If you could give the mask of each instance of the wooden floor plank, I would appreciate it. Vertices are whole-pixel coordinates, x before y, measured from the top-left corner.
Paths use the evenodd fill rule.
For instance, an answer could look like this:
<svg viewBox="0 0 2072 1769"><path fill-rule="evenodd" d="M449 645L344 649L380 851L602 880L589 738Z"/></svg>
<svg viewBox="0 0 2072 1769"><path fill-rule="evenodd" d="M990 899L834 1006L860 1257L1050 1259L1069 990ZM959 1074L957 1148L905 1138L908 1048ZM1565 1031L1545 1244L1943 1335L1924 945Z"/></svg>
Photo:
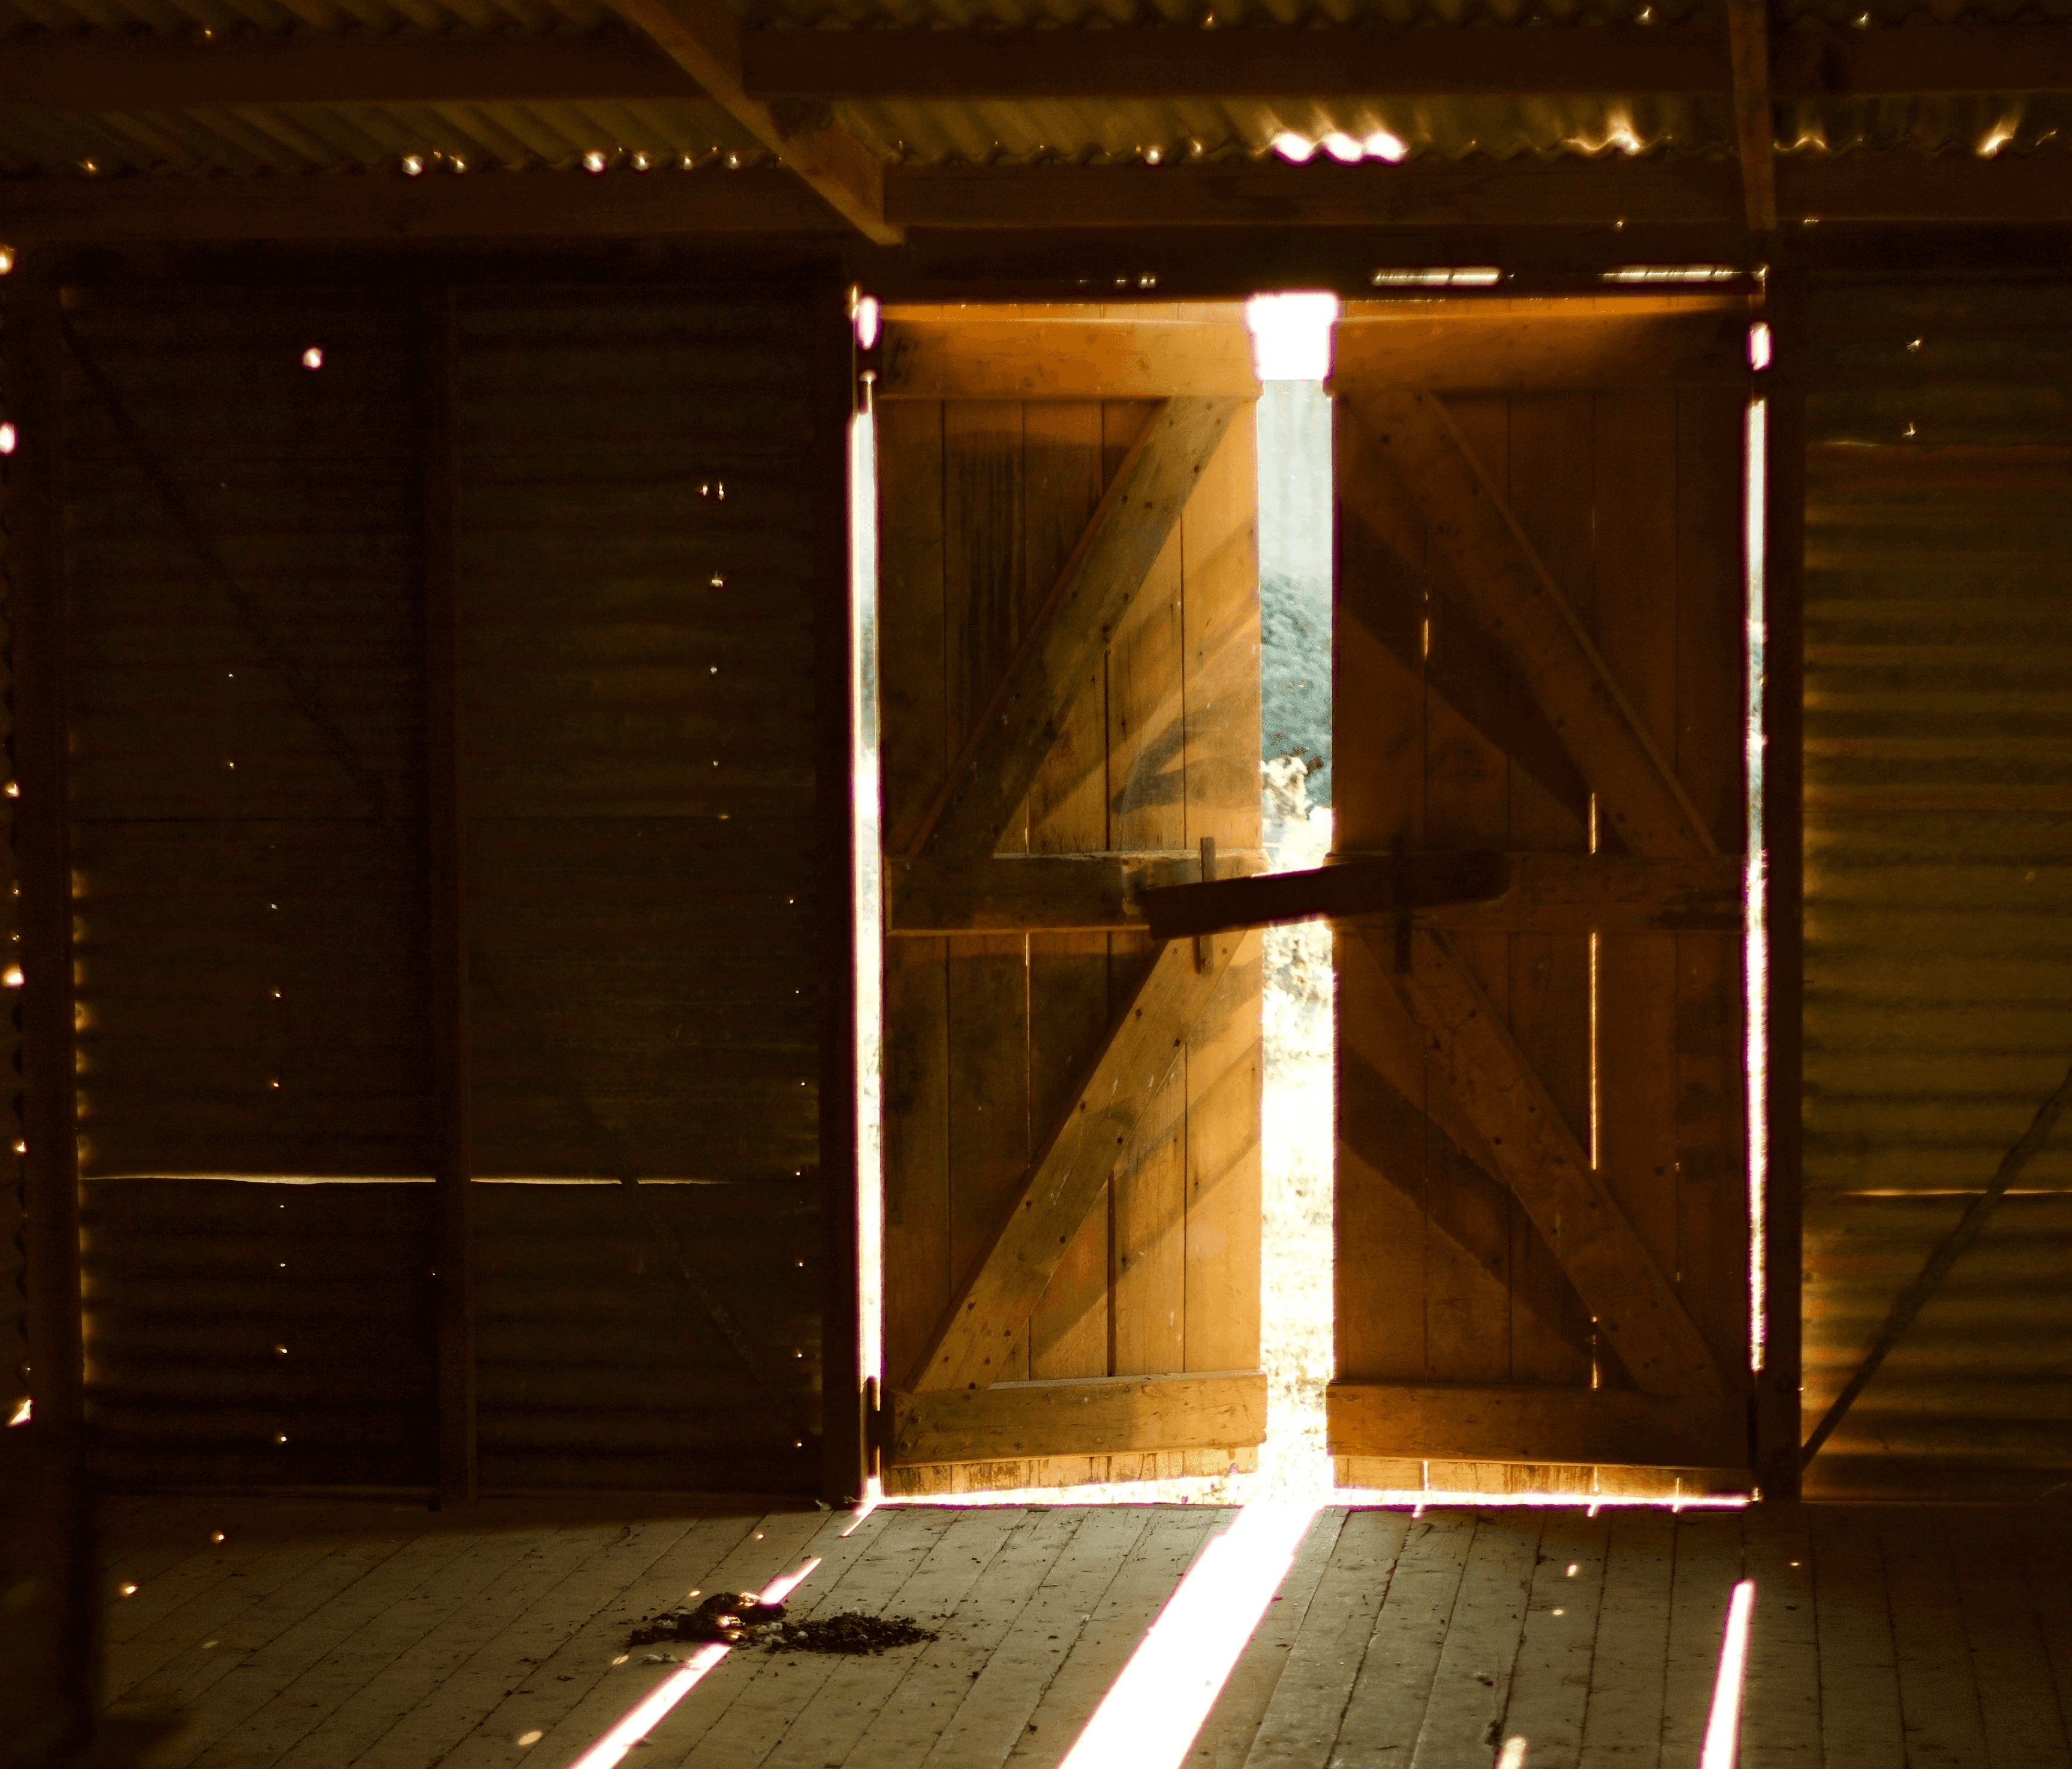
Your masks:
<svg viewBox="0 0 2072 1769"><path fill-rule="evenodd" d="M1904 1509L1885 1512L1878 1520L1909 1769L1975 1769L1987 1762L1985 1734L1967 1648L1963 1609L1942 1516Z"/></svg>
<svg viewBox="0 0 2072 1769"><path fill-rule="evenodd" d="M1381 1606L1412 1524L1408 1515L1400 1511L1357 1510L1347 1516L1244 1763L1246 1769L1321 1769L1329 1761Z"/></svg>
<svg viewBox="0 0 2072 1769"><path fill-rule="evenodd" d="M1876 1512L1856 1508L1808 1507L1813 1545L1815 1608L1820 1660L1823 1769L1887 1769L1905 1761L1901 1719L1901 1698Z"/></svg>
<svg viewBox="0 0 2072 1769"><path fill-rule="evenodd" d="M874 1542L890 1514L876 1512L859 1520L845 1511L828 1517L761 1518L713 1565L693 1579L679 1565L660 1569L653 1583L643 1582L637 1601L631 1590L616 1613L614 1627L644 1619L662 1605L684 1598L694 1588L704 1597L722 1590L758 1590L810 1555L820 1556L823 1564L800 1590L801 1614L806 1591L824 1576L831 1582ZM625 1663L614 1663L525 1755L532 1769L555 1769L575 1759L673 1672L672 1663L648 1664L649 1656L676 1662L694 1650L686 1645L623 1649ZM743 1682L753 1666L733 1663L731 1654L706 1680L712 1683L733 1672ZM637 1769L646 1769L652 1747L642 1750Z"/></svg>
<svg viewBox="0 0 2072 1769"><path fill-rule="evenodd" d="M200 1589L146 1628L125 1639L109 1639L104 1650L103 1685L108 1702L135 1705L132 1693L183 1655L195 1652L261 1598L275 1591L344 1545L339 1539L322 1535L282 1542L253 1542L242 1547L224 1577Z"/></svg>
<svg viewBox="0 0 2072 1769"><path fill-rule="evenodd" d="M1223 1507L1157 1507L1127 1560L1118 1570L1033 1709L1006 1760L1033 1769L1047 1769L1060 1759L1092 1714L1211 1537L1228 1527L1236 1513Z"/></svg>
<svg viewBox="0 0 2072 1769"><path fill-rule="evenodd" d="M1725 1619L1734 1587L1742 1576L1741 1518L1737 1512L1685 1511L1676 1518L1669 1632L1664 1672L1663 1761L1670 1766L1697 1763L1705 1736L1724 1640Z"/></svg>
<svg viewBox="0 0 2072 1769"><path fill-rule="evenodd" d="M1609 1539L1604 1590L1579 1763L1585 1769L1626 1769L1660 1763L1665 1672L1673 1581L1675 1520L1655 1510L1622 1508L1614 1511Z"/></svg>
<svg viewBox="0 0 2072 1769"><path fill-rule="evenodd" d="M737 1651L725 1667L730 1676L708 1679L649 1734L653 1749L643 1754L643 1769L744 1769L763 1761L832 1668L825 1657L816 1655L768 1655ZM946 1508L899 1508L889 1512L862 1551L837 1568L831 1560L824 1569L833 1575L802 1585L789 1606L800 1619L850 1612L879 1613L955 1526L959 1513Z"/></svg>
<svg viewBox="0 0 2072 1769"><path fill-rule="evenodd" d="M968 1676L969 1692L957 1705L923 1761L931 1769L992 1769L1004 1762L1024 1734L1032 1713L1075 1644L1134 1556L1160 1512L1150 1508L1124 1506L1091 1508L991 1657Z"/></svg>
<svg viewBox="0 0 2072 1769"><path fill-rule="evenodd" d="M1409 1762L1421 1736L1436 1672L1467 1566L1478 1521L1475 1512L1449 1508L1430 1511L1411 1521L1346 1706L1338 1742L1329 1760L1334 1769L1365 1762Z"/></svg>
<svg viewBox="0 0 2072 1769"><path fill-rule="evenodd" d="M400 1582L390 1563L402 1561L410 1583L421 1575L417 1558L439 1553L431 1538L401 1532L350 1540L224 1624L212 1649L183 1653L132 1691L133 1701L159 1703L187 1715L187 1726L168 1751L166 1761L176 1769L188 1763L212 1763L221 1746L292 1676L317 1659L334 1643L327 1615L347 1594L371 1594L372 1611L377 1614Z"/></svg>
<svg viewBox="0 0 2072 1769"><path fill-rule="evenodd" d="M1743 1513L1744 1565L1756 1586L1741 1718L1741 1769L1818 1769L1821 1759L1819 1641L1815 1605L1812 1552L1804 1507L1764 1504Z"/></svg>
<svg viewBox="0 0 2072 1769"><path fill-rule="evenodd" d="M2042 1545L2034 1525L2010 1527L2011 1520L1996 1514L1963 1511L1951 1516L1947 1524L1970 1660L1991 1769L2065 1769L2072 1760L2037 1606L2030 1595L2028 1569Z"/></svg>
<svg viewBox="0 0 2072 1769"><path fill-rule="evenodd" d="M918 1645L865 1658L824 1661L828 1673L816 1695L764 1762L767 1769L822 1769L846 1761L906 1676L925 1657L930 1648ZM882 1614L914 1618L939 1634L955 1630L960 1611L1002 1570L1009 1545L1024 1526L1038 1520L1016 1507L977 1507L958 1517L919 1567L883 1606ZM886 1760L879 1750L869 1758L875 1769Z"/></svg>
<svg viewBox="0 0 2072 1769"><path fill-rule="evenodd" d="M1226 1683L1186 1759L1189 1769L1243 1769L1333 1557L1349 1512L1342 1507L1320 1510L1298 1547L1289 1568Z"/></svg>
<svg viewBox="0 0 2072 1769"><path fill-rule="evenodd" d="M1478 1518L1438 1658L1412 1761L1414 1769L1484 1769L1502 1745L1500 1734L1539 1557L1544 1515L1537 1510L1505 1508L1484 1512Z"/></svg>
<svg viewBox="0 0 2072 1769"><path fill-rule="evenodd" d="M705 1594L712 1573L748 1537L758 1519L743 1516L701 1518L680 1529L656 1557L586 1618L565 1614L563 1638L532 1668L514 1693L495 1707L442 1760L442 1769L481 1769L511 1762L513 1741L530 1733L547 1734L557 1728L581 1703L612 1679L616 1660L624 1655L629 1664L646 1649L628 1648L626 1639L635 1625L664 1608ZM612 1717L632 1703L623 1699L610 1710Z"/></svg>
<svg viewBox="0 0 2072 1769"><path fill-rule="evenodd" d="M1045 1507L1031 1509L948 1620L936 1625L940 1638L907 1663L857 1740L841 1755L828 1755L822 1764L853 1763L875 1769L911 1769L924 1760L974 1689L974 1683L1030 1609L1088 1516L1102 1515L1091 1507Z"/></svg>
<svg viewBox="0 0 2072 1769"><path fill-rule="evenodd" d="M2034 1552L2025 1556L2030 1602L2045 1649L2056 1695L2061 1725L2069 1737L2072 1737L2072 1520L2060 1515L2045 1525Z"/></svg>
<svg viewBox="0 0 2072 1769"><path fill-rule="evenodd" d="M1526 1739L1527 1759L1534 1769L1573 1769L1579 1760L1602 1595L1610 1518L1571 1509L1552 1511L1546 1517L1526 1616L1499 1733L1499 1742L1515 1736Z"/></svg>

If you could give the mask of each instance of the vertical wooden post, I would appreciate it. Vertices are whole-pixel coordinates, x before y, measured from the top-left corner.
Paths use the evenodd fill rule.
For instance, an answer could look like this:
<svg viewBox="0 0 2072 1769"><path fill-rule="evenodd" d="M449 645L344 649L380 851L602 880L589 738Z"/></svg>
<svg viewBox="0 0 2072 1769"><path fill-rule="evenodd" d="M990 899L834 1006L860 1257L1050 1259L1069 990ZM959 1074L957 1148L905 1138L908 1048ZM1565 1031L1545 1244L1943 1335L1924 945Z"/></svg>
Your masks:
<svg viewBox="0 0 2072 1769"><path fill-rule="evenodd" d="M849 449L854 405L853 339L842 283L820 284L814 305L816 636L815 644L816 900L819 908L819 1142L824 1294L822 1315L823 1498L837 1505L853 1503L862 1495L866 1471L861 1318L854 857L853 656L849 553Z"/></svg>
<svg viewBox="0 0 2072 1769"><path fill-rule="evenodd" d="M1801 1427L1802 1109L1803 933L1803 724L1807 347L1805 269L1796 259L1772 266L1765 311L1771 333L1772 365L1766 376L1766 549L1763 839L1767 858L1768 981L1766 1110L1769 1125L1765 1219L1766 1366L1758 1384L1755 1478L1768 1499L1798 1496Z"/></svg>
<svg viewBox="0 0 2072 1769"><path fill-rule="evenodd" d="M432 1104L438 1327L438 1491L441 1504L467 1504L477 1494L476 1370L472 1284L473 1198L468 968L458 653L459 618L454 525L454 445L455 304L452 289L437 286L424 294L421 401L427 841L433 1096Z"/></svg>
<svg viewBox="0 0 2072 1769"><path fill-rule="evenodd" d="M62 1533L65 1545L50 1561L70 1574L54 1604L43 1610L60 1649L59 1687L43 1692L76 1744L90 1737L98 1697L98 1630L91 1500L86 1478L72 904L67 751L63 471L61 289L23 264L6 289L4 331L6 409L18 436L7 475L6 575L13 707L12 771L18 790L14 826L23 982L18 996L21 1162L25 1222L26 1334L36 1459L51 1476L55 1501L38 1526Z"/></svg>

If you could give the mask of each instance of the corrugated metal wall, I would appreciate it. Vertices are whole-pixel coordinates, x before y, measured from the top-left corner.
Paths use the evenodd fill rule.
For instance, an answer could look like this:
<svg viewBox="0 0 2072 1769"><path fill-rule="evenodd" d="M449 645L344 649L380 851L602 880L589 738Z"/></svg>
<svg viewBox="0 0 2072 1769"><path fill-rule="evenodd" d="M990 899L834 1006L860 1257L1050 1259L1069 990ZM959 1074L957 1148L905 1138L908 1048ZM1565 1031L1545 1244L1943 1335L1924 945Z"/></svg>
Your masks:
<svg viewBox="0 0 2072 1769"><path fill-rule="evenodd" d="M1810 1430L1877 1337L1890 1308L2072 1065L2072 288L1834 288L1814 297L1807 526L1805 1420ZM2037 1159L1809 1469L1809 1493L2033 1498L2072 1480L2072 1138L2062 1131Z"/></svg>
<svg viewBox="0 0 2072 1769"><path fill-rule="evenodd" d="M72 708L91 1409L110 1471L126 1482L416 1486L431 1480L434 1409L422 636L426 339L414 289L175 289L75 290L67 412ZM820 1270L813 642L816 452L841 441L816 434L804 299L718 301L684 290L461 291L454 416L477 1162L478 1191L475 1280L484 1485L811 1489L817 1482Z"/></svg>

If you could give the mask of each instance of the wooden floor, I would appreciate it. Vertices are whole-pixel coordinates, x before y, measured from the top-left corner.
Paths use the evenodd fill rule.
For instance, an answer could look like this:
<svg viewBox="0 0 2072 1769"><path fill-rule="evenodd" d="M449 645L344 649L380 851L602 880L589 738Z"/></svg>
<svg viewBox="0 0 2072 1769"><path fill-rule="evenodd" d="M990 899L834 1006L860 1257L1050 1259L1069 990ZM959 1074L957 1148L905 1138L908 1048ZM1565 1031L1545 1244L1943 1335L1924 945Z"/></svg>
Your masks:
<svg viewBox="0 0 2072 1769"><path fill-rule="evenodd" d="M796 1609L913 1614L941 1630L938 1644L862 1660L734 1652L630 1756L636 1769L982 1769L1057 1763L1203 1545L1235 1515L1214 1508L884 1508L867 1516L652 1516L629 1523L493 1512L462 1525L413 1511L133 1500L112 1505L105 1528L109 1695L117 1708L183 1711L187 1726L162 1760L216 1769L563 1769L670 1669L621 1652L630 1621L696 1590L758 1586L814 1553L824 1562L793 1598ZM1523 1737L1530 1767L1696 1765L1731 1587L1745 1575L1758 1583L1741 1763L2008 1769L2072 1765L2072 1531L2060 1512L1827 1508L1734 1512L1329 1510L1321 1512L1190 1757L1190 1769L1487 1769L1505 1738Z"/></svg>

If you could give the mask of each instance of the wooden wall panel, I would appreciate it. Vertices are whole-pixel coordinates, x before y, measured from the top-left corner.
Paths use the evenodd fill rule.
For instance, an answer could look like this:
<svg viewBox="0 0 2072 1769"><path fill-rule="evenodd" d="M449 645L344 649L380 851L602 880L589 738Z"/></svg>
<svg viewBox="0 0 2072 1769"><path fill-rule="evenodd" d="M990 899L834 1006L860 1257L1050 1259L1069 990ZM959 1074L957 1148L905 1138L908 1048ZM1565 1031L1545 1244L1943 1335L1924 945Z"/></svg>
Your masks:
<svg viewBox="0 0 2072 1769"><path fill-rule="evenodd" d="M1156 408L1145 401L898 401L883 408L879 433L886 829L888 850L902 851L980 701L1019 637L1030 607L1054 582L1115 469ZM886 1368L902 1382L997 1218L1003 1188L1020 1175L1149 960L1140 936L1054 934L890 941L887 957ZM1207 835L1225 852L1259 845L1256 469L1249 422L1235 425L1098 669L1083 683L1002 852L1092 853L1127 847L1191 851ZM1078 1231L1004 1375L1047 1380L1250 1367L1257 1361L1257 963L1235 970L1208 1026L1145 1117L1104 1199Z"/></svg>

